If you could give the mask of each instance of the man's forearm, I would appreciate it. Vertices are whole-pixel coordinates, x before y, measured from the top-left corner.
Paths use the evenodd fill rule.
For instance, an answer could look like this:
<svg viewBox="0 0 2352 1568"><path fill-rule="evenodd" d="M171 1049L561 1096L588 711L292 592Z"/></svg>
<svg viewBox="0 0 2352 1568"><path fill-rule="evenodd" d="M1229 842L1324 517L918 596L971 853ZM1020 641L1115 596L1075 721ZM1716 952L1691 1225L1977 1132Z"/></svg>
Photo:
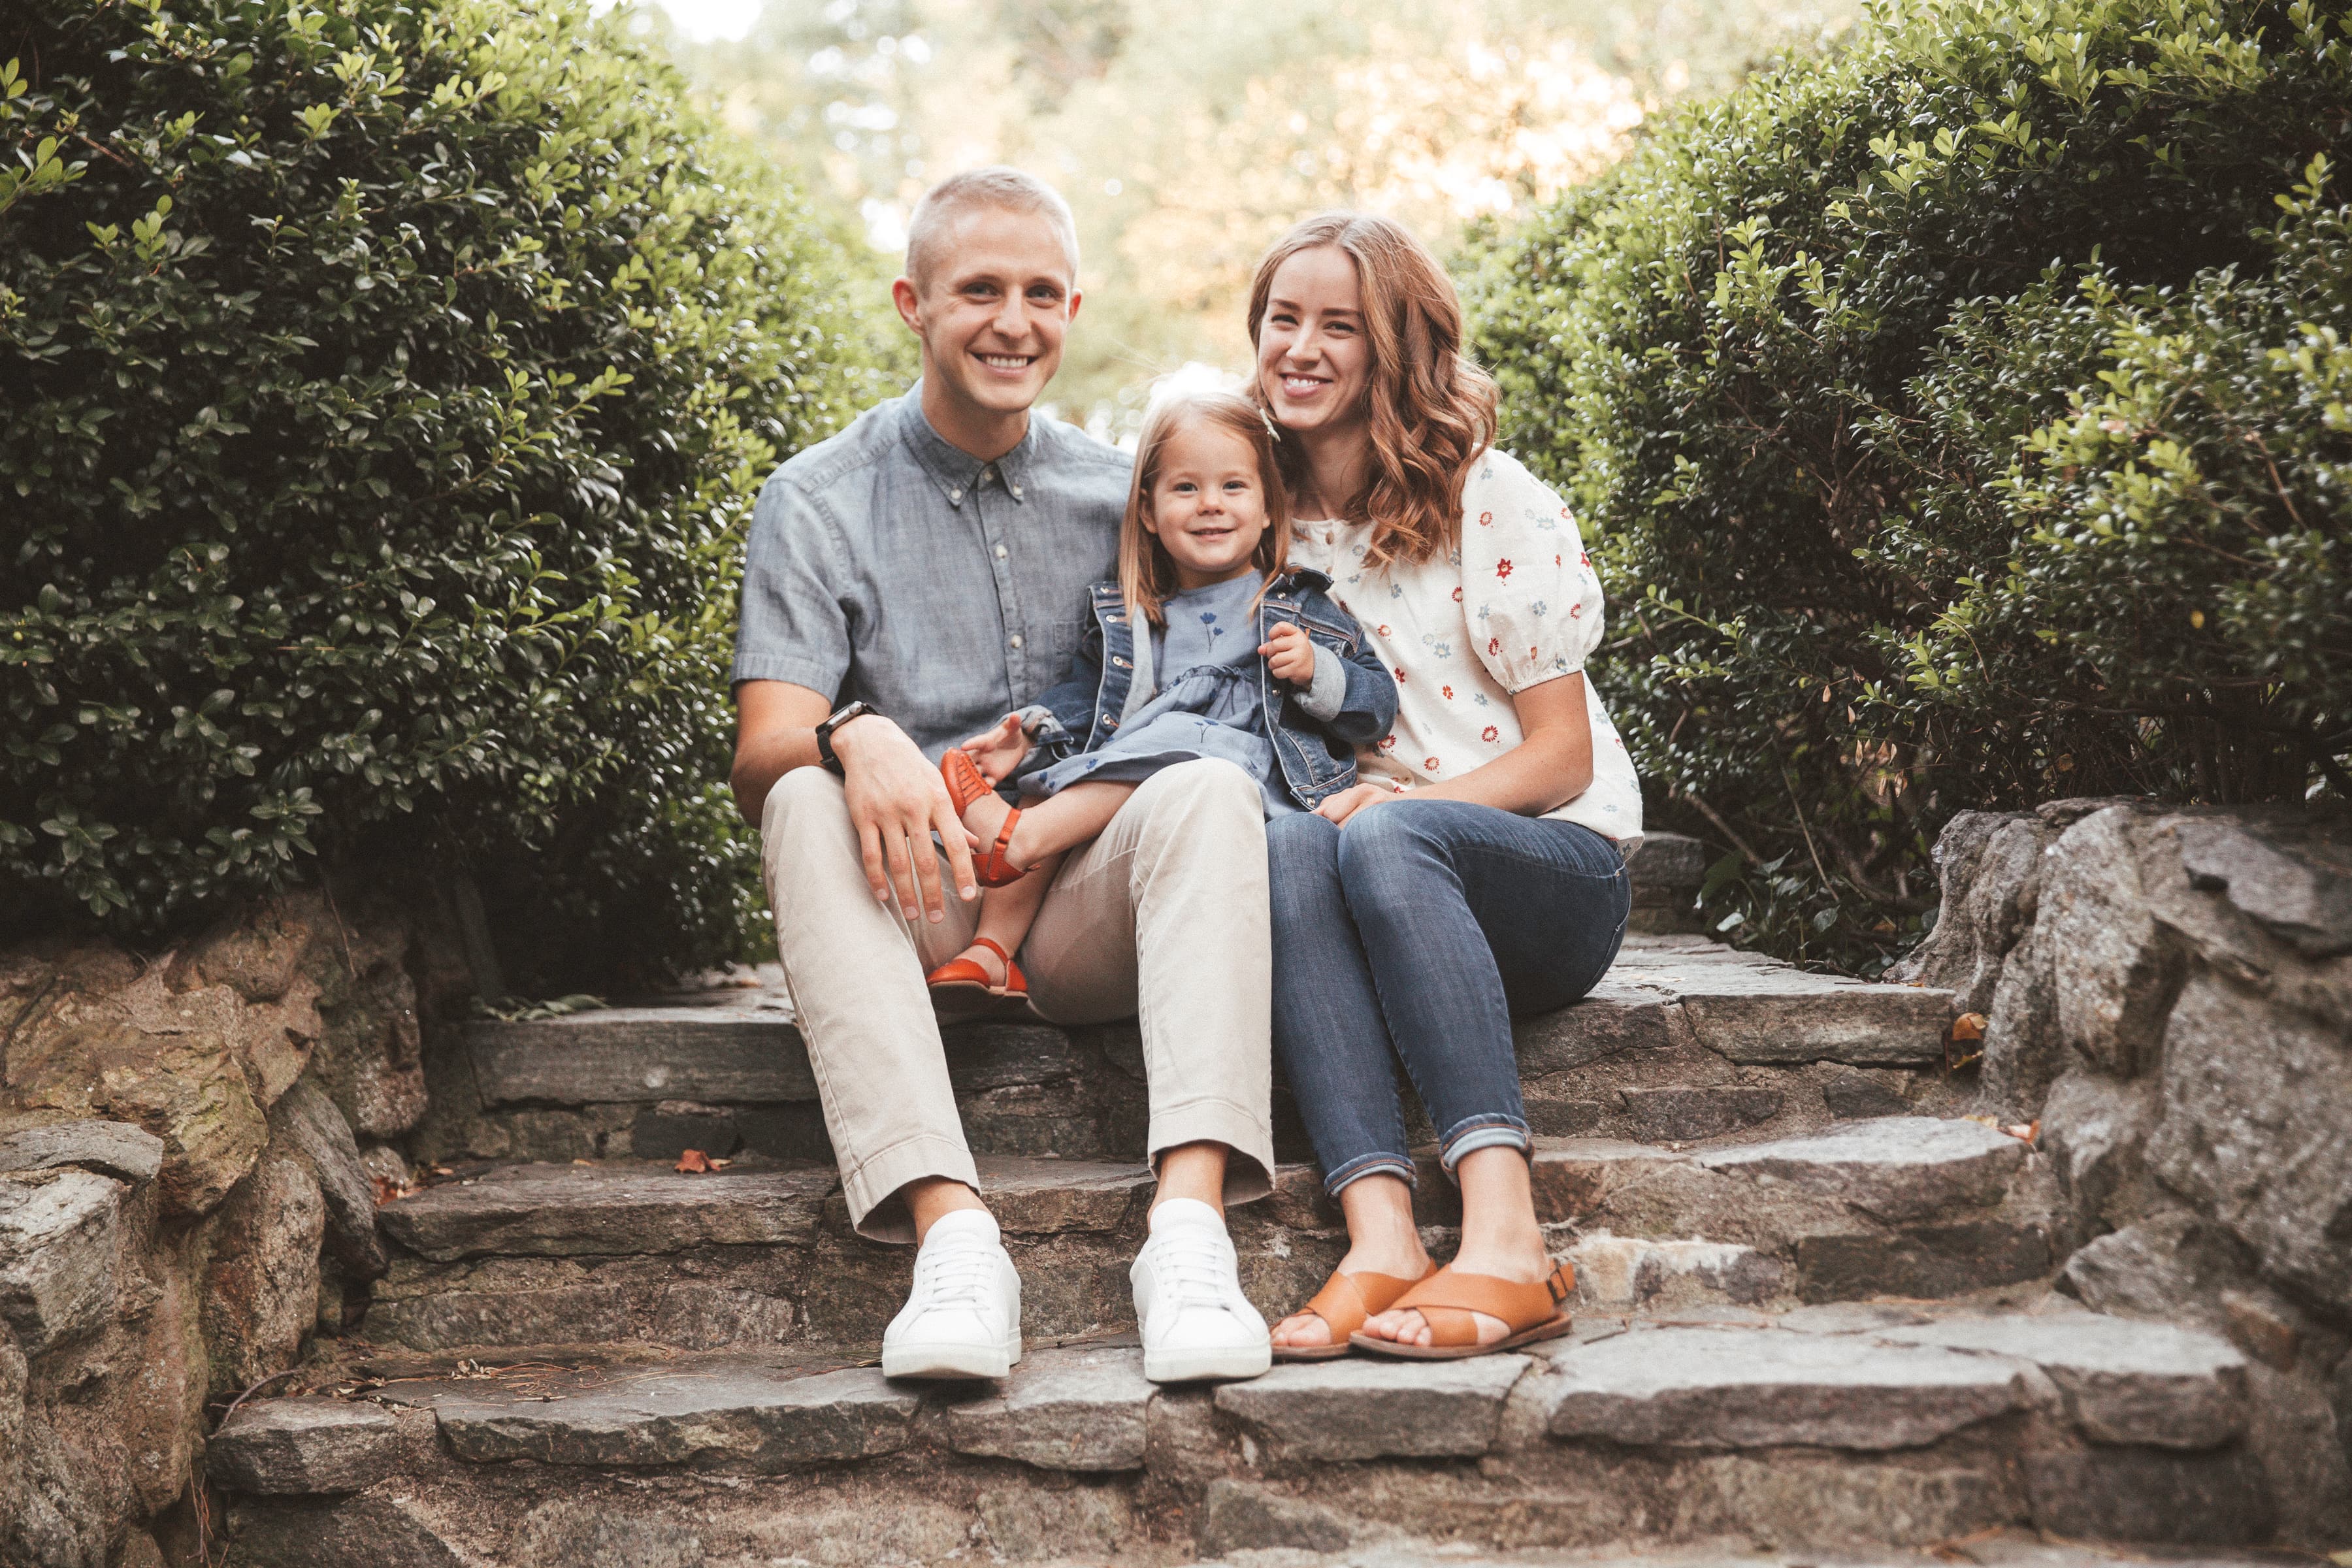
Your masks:
<svg viewBox="0 0 2352 1568"><path fill-rule="evenodd" d="M739 744L730 784L736 802L745 820L756 827L761 824L767 796L778 780L795 768L821 764L814 727L797 727L770 731Z"/></svg>

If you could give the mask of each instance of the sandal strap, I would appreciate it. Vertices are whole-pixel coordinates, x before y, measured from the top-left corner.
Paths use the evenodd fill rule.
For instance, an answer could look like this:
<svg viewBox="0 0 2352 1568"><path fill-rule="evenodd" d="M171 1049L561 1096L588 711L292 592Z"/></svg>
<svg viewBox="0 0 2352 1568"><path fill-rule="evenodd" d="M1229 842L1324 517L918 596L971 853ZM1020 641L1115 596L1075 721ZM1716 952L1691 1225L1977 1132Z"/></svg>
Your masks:
<svg viewBox="0 0 2352 1568"><path fill-rule="evenodd" d="M940 765L942 776L959 816L984 794L992 792L967 752L952 748L942 755Z"/></svg>
<svg viewBox="0 0 2352 1568"><path fill-rule="evenodd" d="M1432 1345L1452 1347L1478 1343L1475 1312L1504 1321L1507 1338L1550 1321L1573 1289L1573 1269L1562 1263L1542 1283L1524 1284L1494 1277L1456 1271L1449 1264L1391 1302L1391 1310L1418 1310L1432 1331Z"/></svg>
<svg viewBox="0 0 2352 1568"><path fill-rule="evenodd" d="M1012 956L1005 948L993 940L984 935L974 935L971 945L984 947L988 949L1009 966L1012 963Z"/></svg>
<svg viewBox="0 0 2352 1568"><path fill-rule="evenodd" d="M1343 1273L1335 1271L1318 1293L1300 1310L1318 1317L1328 1325L1333 1344L1344 1343L1348 1336L1361 1329L1368 1318L1384 1310L1414 1284L1413 1280L1370 1272Z"/></svg>

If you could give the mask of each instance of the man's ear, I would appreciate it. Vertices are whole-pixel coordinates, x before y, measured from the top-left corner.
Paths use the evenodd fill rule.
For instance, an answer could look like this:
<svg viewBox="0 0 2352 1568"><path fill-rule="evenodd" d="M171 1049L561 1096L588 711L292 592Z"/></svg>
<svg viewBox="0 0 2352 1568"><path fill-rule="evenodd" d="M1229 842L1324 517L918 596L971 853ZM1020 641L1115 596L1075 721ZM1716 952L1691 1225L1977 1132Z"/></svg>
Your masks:
<svg viewBox="0 0 2352 1568"><path fill-rule="evenodd" d="M920 296L916 285L908 278L900 277L894 281L891 288L893 302L905 323L919 337L922 331L920 321Z"/></svg>
<svg viewBox="0 0 2352 1568"><path fill-rule="evenodd" d="M1077 314L1083 300L1083 293L1073 286L1067 296L1067 302L1066 321L1074 320Z"/></svg>

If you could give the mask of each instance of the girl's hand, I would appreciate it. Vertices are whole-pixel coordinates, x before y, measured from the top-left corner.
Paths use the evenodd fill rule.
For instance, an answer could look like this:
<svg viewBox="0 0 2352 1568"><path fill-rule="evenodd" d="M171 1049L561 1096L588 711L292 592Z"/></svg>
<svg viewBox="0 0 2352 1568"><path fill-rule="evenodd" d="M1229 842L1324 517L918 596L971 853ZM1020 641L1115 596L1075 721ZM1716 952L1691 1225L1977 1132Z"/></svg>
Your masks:
<svg viewBox="0 0 2352 1568"><path fill-rule="evenodd" d="M1017 715L1008 714L992 730L966 740L958 748L970 755L982 776L991 784L998 784L1013 772L1032 749Z"/></svg>
<svg viewBox="0 0 2352 1568"><path fill-rule="evenodd" d="M1385 786L1368 783L1360 783L1323 800L1316 809L1318 815L1342 826L1362 809L1399 798L1398 795Z"/></svg>
<svg viewBox="0 0 2352 1568"><path fill-rule="evenodd" d="M1256 650L1266 660L1268 669L1276 679L1303 689L1312 684L1316 662L1316 648L1304 628L1295 623L1286 622L1276 626L1267 641Z"/></svg>

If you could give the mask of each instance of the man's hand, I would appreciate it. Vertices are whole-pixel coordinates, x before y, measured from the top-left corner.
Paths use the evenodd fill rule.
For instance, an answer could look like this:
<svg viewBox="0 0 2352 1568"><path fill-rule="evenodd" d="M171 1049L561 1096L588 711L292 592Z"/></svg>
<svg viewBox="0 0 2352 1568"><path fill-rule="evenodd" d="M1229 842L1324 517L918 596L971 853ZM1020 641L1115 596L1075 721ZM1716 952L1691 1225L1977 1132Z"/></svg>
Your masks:
<svg viewBox="0 0 2352 1568"><path fill-rule="evenodd" d="M1266 660L1269 672L1278 679L1302 689L1312 683L1316 662L1316 648L1303 627L1295 623L1285 622L1277 626L1257 651Z"/></svg>
<svg viewBox="0 0 2352 1568"><path fill-rule="evenodd" d="M944 904L931 834L939 832L960 897L968 901L979 896L971 865L968 834L959 819L940 773L893 721L880 715L864 715L839 727L832 736L835 752L844 767L847 811L857 836L866 875L877 899L887 907L895 899L905 919L913 921L919 908L934 923L944 919Z"/></svg>
<svg viewBox="0 0 2352 1568"><path fill-rule="evenodd" d="M1360 811L1370 806L1402 798L1397 793L1383 785L1368 783L1360 783L1327 798L1317 806L1316 814L1342 826Z"/></svg>
<svg viewBox="0 0 2352 1568"><path fill-rule="evenodd" d="M993 786L1011 775L1030 752L1031 744L1016 714L1008 714L992 729L961 742L959 749L970 755L983 778Z"/></svg>

